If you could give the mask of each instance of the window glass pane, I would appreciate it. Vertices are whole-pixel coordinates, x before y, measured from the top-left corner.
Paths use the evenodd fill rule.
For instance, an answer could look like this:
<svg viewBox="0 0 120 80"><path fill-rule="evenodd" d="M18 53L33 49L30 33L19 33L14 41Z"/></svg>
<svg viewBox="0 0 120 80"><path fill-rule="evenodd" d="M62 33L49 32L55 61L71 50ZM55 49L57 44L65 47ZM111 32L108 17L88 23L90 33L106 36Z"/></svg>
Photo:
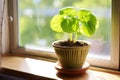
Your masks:
<svg viewBox="0 0 120 80"><path fill-rule="evenodd" d="M101 58L105 58L110 56L110 41L111 23L111 0L18 0L18 10L19 14L18 18L19 28L19 46L22 47L33 49L49 51L52 51L53 49L51 45L52 42L56 40L62 39L66 39L68 38L66 34L64 33L57 33L51 30L50 27L50 21L53 15L57 14L59 9L65 7L72 6L76 8L77 9L82 9L84 8L89 9L97 16L98 20L98 26L99 26L96 32L93 36L88 38L89 37L82 36L78 38L80 39L90 41L92 44L90 51L90 55L89 56Z"/></svg>

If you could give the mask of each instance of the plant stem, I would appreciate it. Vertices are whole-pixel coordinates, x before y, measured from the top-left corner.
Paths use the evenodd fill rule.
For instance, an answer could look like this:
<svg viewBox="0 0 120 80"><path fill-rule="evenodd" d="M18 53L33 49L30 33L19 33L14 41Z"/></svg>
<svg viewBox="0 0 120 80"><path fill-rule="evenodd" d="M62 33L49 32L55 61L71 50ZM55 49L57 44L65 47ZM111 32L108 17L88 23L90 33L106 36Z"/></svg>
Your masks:
<svg viewBox="0 0 120 80"><path fill-rule="evenodd" d="M69 34L70 38L70 41L72 41L72 33Z"/></svg>
<svg viewBox="0 0 120 80"><path fill-rule="evenodd" d="M75 43L78 37L78 35L76 34L74 39L74 43Z"/></svg>

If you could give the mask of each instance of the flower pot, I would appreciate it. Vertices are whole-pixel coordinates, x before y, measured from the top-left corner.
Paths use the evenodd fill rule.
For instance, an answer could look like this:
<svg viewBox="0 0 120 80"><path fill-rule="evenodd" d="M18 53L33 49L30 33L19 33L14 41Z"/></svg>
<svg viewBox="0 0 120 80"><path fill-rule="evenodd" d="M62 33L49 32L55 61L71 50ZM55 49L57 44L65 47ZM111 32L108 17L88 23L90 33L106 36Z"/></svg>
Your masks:
<svg viewBox="0 0 120 80"><path fill-rule="evenodd" d="M58 58L58 62L59 61L62 68L67 69L78 69L82 68L83 65L86 59L86 57L88 53L89 47L90 49L90 44L88 42L82 41L77 41L85 44L87 45L81 46L74 46L76 47L70 46L71 47L67 46L60 46L55 44L60 44L58 43L62 41L56 41L52 43L53 46L55 50L56 54Z"/></svg>

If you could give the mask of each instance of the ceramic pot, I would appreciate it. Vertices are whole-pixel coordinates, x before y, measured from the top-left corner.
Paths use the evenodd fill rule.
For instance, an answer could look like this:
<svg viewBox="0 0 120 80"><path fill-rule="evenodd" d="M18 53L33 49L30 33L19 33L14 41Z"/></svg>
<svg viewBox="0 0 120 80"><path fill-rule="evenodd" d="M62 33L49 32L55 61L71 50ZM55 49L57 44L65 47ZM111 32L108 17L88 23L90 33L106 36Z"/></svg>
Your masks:
<svg viewBox="0 0 120 80"><path fill-rule="evenodd" d="M83 41L80 42L84 43L88 45L82 46L71 47L67 46L59 46L54 44L61 42L60 41L56 41L52 43L53 46L55 50L55 52L58 58L58 60L62 68L67 69L78 69L82 68L83 65L86 59L86 57L88 53L90 47L90 43Z"/></svg>

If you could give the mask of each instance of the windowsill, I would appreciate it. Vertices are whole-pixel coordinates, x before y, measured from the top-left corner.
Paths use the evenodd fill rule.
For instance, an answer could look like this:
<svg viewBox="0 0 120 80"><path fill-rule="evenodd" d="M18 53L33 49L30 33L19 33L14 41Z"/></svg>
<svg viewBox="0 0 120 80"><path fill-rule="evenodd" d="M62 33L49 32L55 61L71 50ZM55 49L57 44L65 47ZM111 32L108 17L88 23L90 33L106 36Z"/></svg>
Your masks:
<svg viewBox="0 0 120 80"><path fill-rule="evenodd" d="M47 79L45 80L52 79L60 79L75 80L104 80L102 79L107 80L119 80L120 78L120 72L112 70L103 69L99 68L90 67L85 74L80 76L74 77L70 78L72 77L58 75L56 69L54 68L55 64L54 62L51 62L40 60L24 57L10 56L5 56L7 57L3 57L1 66L2 66L1 72L5 74L21 77L26 78L30 80L36 80Z"/></svg>

